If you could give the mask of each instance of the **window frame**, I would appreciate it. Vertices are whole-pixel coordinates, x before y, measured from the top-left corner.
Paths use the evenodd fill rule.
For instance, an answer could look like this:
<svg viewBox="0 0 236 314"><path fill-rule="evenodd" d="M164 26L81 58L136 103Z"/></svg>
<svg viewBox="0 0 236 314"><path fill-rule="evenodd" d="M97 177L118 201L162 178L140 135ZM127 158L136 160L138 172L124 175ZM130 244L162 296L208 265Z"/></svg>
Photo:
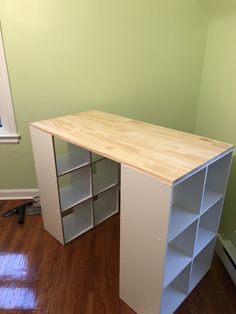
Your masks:
<svg viewBox="0 0 236 314"><path fill-rule="evenodd" d="M0 131L0 143L19 143L19 135L17 131L14 112L10 85L7 66L6 61L4 47L3 38L0 24L0 75L1 73L0 80L0 116L1 120Z"/></svg>

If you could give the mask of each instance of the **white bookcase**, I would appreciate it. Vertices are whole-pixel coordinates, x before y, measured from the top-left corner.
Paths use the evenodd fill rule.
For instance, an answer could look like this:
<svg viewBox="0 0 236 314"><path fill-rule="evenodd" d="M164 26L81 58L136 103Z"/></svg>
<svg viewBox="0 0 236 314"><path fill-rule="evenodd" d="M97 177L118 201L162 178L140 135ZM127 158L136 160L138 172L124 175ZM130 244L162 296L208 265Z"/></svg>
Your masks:
<svg viewBox="0 0 236 314"><path fill-rule="evenodd" d="M171 186L165 184L130 167L125 166L121 167L121 247L120 266L121 298L127 303L138 313L153 314L157 313L166 314L172 314L202 278L210 268L223 204L232 155L231 151L208 163L175 184ZM145 192L145 198L142 192L143 187L150 192ZM144 222L149 227L147 231L143 226ZM145 210L148 206L148 215L145 214ZM152 278L147 274L151 272ZM156 243L152 247L150 243ZM141 246L143 251L139 251ZM143 283L138 286L138 282Z"/></svg>
<svg viewBox="0 0 236 314"><path fill-rule="evenodd" d="M67 243L119 211L119 164L111 160L75 145L68 143L38 129L32 128L31 133L32 138L37 176L42 206L42 212L45 229L63 244Z"/></svg>
<svg viewBox="0 0 236 314"><path fill-rule="evenodd" d="M173 187L173 195L168 233L168 240L167 253L165 259L165 268L163 280L163 289L161 305L161 314L172 314L182 302L188 294L198 283L210 268L214 249L215 241L218 229L230 165L232 155L231 153L224 156L191 176L187 179Z"/></svg>

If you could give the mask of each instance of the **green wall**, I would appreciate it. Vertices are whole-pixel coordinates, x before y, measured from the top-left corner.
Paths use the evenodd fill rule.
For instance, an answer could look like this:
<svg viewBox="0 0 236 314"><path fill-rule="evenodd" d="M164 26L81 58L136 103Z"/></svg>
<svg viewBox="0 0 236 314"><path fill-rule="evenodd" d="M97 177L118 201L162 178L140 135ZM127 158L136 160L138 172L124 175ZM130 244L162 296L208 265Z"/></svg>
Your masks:
<svg viewBox="0 0 236 314"><path fill-rule="evenodd" d="M236 105L236 43L235 39L236 27L236 0L151 0L142 1L128 0L71 0L67 1L57 0L27 0L17 1L0 0L0 14L18 129L22 137L19 144L0 145L0 154L1 174L0 189L14 189L35 188L36 184L28 125L33 121L90 109L98 109L123 115L166 126L200 134L236 144L236 129L235 125ZM221 229L231 234L236 243L235 227L236 216L234 208L236 201L236 158L234 158L222 220Z"/></svg>
<svg viewBox="0 0 236 314"><path fill-rule="evenodd" d="M148 0L144 1L128 0L71 0L67 1L57 0L20 0L0 0L0 14L18 129L22 138L19 145L0 145L0 154L1 174L0 189L35 188L36 184L28 126L31 121L92 109L99 109L191 132L194 128L207 30L207 24L205 15L197 0Z"/></svg>
<svg viewBox="0 0 236 314"><path fill-rule="evenodd" d="M199 2L202 6L207 15L210 20L212 19L224 17L228 15L235 14L236 12L236 0L198 0Z"/></svg>
<svg viewBox="0 0 236 314"><path fill-rule="evenodd" d="M233 10L229 10L229 2L226 1L227 7L220 14L215 5L212 11L209 2L208 5L210 16L208 31L208 38L203 73L196 127L196 133L200 134L227 142L232 143L236 145L236 57L236 13L234 9L236 6L236 1L231 1ZM221 230L228 233L236 244L236 233L233 231L236 230L236 212L235 208L236 200L236 157L234 157L226 197L224 209L221 222Z"/></svg>

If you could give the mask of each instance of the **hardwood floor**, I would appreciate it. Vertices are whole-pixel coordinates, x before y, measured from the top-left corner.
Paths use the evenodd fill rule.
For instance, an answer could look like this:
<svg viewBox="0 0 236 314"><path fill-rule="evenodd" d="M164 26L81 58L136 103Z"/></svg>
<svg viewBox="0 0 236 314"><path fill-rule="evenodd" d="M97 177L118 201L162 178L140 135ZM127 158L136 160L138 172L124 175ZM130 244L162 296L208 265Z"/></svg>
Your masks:
<svg viewBox="0 0 236 314"><path fill-rule="evenodd" d="M64 247L59 243L43 229L41 216L27 216L24 225L18 225L16 216L6 218L0 217L0 314L38 313L61 314L135 314L118 296L119 264L119 215L116 215L100 225L70 243ZM212 269L181 306L175 314L236 314L236 289L224 269L219 259L215 256ZM0 212L7 210L23 203L23 201L0 201Z"/></svg>

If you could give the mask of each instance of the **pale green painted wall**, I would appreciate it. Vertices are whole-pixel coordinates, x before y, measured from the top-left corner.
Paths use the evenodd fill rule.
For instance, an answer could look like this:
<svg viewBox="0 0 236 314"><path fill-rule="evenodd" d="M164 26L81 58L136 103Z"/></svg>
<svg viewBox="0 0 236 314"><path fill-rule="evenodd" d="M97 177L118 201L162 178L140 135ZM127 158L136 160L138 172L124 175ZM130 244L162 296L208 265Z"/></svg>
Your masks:
<svg viewBox="0 0 236 314"><path fill-rule="evenodd" d="M236 13L236 0L198 0L199 2L202 6L208 17L209 20L214 19L223 17L223 18L229 15L234 14Z"/></svg>
<svg viewBox="0 0 236 314"><path fill-rule="evenodd" d="M0 145L0 156L1 174L0 189L32 188L36 185L28 126L28 122L95 108L187 131L193 131L196 113L207 30L206 18L197 0L148 0L144 1L128 0L71 0L67 1L57 0L42 0L38 1L26 0L1 0L0 14L12 89L18 129L22 139L19 145Z"/></svg>
<svg viewBox="0 0 236 314"><path fill-rule="evenodd" d="M236 144L236 53L236 14L232 7L231 11L227 10L224 16L215 15L215 12L212 12L209 24L208 37L201 89L196 127L196 132L205 136L210 137L231 143ZM232 239L236 242L236 233L232 232L236 229L236 176L236 157L234 157L223 214L221 224L221 230L230 234ZM236 3L234 0L232 4Z"/></svg>

